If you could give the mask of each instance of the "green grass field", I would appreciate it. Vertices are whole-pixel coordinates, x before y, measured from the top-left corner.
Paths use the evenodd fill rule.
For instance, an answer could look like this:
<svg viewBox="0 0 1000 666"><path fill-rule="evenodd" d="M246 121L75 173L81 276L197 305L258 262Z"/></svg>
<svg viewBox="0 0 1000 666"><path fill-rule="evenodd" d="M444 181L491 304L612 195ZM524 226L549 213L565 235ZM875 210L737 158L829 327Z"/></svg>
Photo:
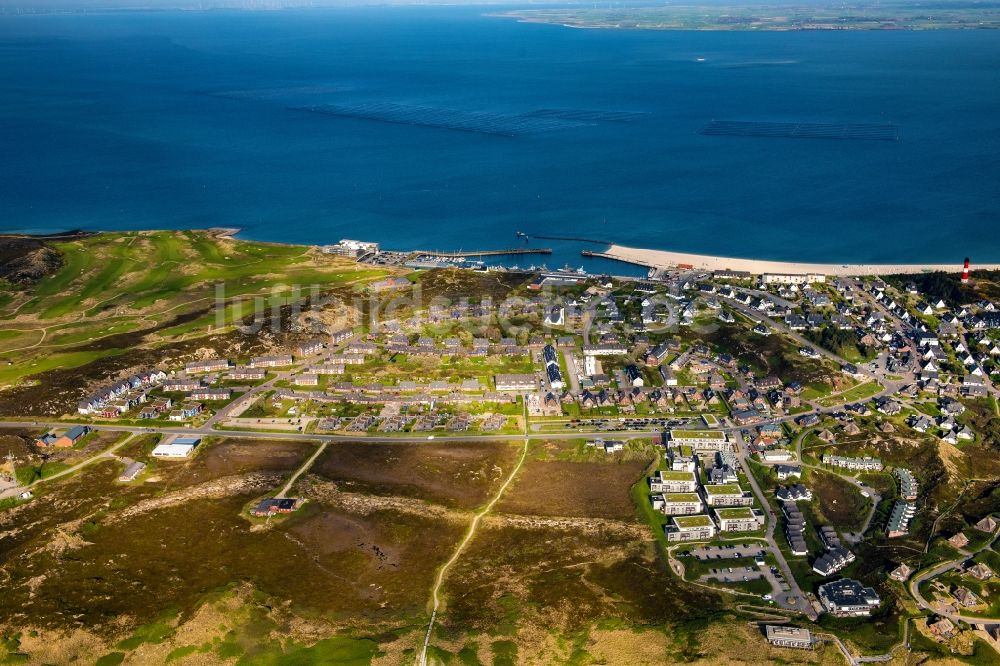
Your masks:
<svg viewBox="0 0 1000 666"><path fill-rule="evenodd" d="M856 386L843 392L831 395L818 401L821 406L828 407L843 403L848 403L866 400L880 392L884 388L876 382L867 382Z"/></svg>
<svg viewBox="0 0 1000 666"><path fill-rule="evenodd" d="M32 290L29 301L20 308L19 314L35 315L42 320L51 320L70 315L97 315L112 305L127 305L134 310L139 310L192 289L204 290L220 282L225 283L228 294L237 295L251 293L277 285L306 284L338 284L358 279L382 277L386 270L357 271L349 261L332 257L316 257L308 247L252 243L216 238L205 232L185 231L101 233L88 238L53 244L63 254L64 264L56 273L41 280Z"/></svg>
<svg viewBox="0 0 1000 666"><path fill-rule="evenodd" d="M16 323L0 332L0 384L9 384L53 368L73 368L119 352L115 349L94 349L88 345L107 337L164 326L183 314L189 316L156 332L159 339L198 336L217 331L220 322L229 327L241 316L252 315L253 302L237 303L261 296L268 308L306 298L314 285L321 290L352 287L387 276L389 270L360 268L352 261L319 253L310 247L255 243L219 238L205 231L162 231L101 234L52 244L63 256L63 267L22 292L9 285L0 289L0 319L18 318Z"/></svg>

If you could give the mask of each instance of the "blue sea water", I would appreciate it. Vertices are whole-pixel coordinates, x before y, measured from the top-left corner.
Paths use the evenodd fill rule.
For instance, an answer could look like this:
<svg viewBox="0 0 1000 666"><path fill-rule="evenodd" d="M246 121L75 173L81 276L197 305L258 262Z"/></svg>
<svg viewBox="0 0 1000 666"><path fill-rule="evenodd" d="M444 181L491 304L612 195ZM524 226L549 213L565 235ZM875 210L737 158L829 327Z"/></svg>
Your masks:
<svg viewBox="0 0 1000 666"><path fill-rule="evenodd" d="M0 17L0 230L126 229L237 226L245 238L302 243L334 242L344 237L377 240L393 248L474 249L514 246L515 231L605 239L625 244L722 255L837 262L1000 261L1000 32L654 32L569 29L484 16L482 9L421 7L265 12L159 12ZM706 136L698 130L712 120L830 123L895 123L899 142ZM581 265L578 243L534 240L558 250L548 263ZM504 130L516 121L534 129L515 136L469 131L468 125ZM323 107L325 114L294 109ZM387 122L409 118L419 125Z"/></svg>

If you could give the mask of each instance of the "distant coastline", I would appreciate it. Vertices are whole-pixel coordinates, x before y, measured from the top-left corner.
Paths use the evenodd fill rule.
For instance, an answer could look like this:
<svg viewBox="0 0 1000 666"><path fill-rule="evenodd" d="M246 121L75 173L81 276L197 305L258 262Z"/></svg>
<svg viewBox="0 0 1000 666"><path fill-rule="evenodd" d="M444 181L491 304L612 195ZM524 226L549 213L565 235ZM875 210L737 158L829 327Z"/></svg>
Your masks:
<svg viewBox="0 0 1000 666"><path fill-rule="evenodd" d="M887 5L867 4L847 6L833 4L771 5L701 5L697 4L620 8L600 8L562 7L518 9L486 15L497 17L514 18L523 23L550 24L571 28L653 30L748 31L901 31L1000 29L1000 8L993 6L938 6L933 9L906 1Z"/></svg>
<svg viewBox="0 0 1000 666"><path fill-rule="evenodd" d="M626 246L610 242L603 250L591 252L591 256L653 269L691 268L712 271L744 271L757 275L768 273L793 274L821 274L829 276L868 276L933 272L957 273L961 271L964 257L956 257L955 261L948 263L919 262L915 263L875 263L869 264L804 262L721 256ZM149 233L160 231L203 231L223 240L243 240L250 243L304 247L320 247L326 243L315 244L235 238L243 230L236 227L209 227L207 228L84 231L76 230L59 233L33 234L29 233L7 232L0 235L37 238L43 240L61 240L96 234ZM434 254L440 251L424 248L407 248L385 247L386 251ZM1000 270L1000 263L976 264L973 259L972 270ZM593 242L578 238L581 243Z"/></svg>

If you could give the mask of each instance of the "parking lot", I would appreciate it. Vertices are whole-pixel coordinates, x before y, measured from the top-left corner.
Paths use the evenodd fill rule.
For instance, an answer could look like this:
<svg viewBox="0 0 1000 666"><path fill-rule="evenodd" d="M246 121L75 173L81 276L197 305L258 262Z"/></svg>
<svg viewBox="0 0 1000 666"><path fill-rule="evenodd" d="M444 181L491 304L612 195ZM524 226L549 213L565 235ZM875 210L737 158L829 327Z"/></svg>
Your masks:
<svg viewBox="0 0 1000 666"><path fill-rule="evenodd" d="M697 547L677 553L682 557L691 557L704 562L714 562L718 564L698 580L705 582L736 583L747 582L762 578L766 579L771 587L771 596L784 606L782 594L790 591L790 586L778 568L769 564L765 564L765 555L768 551L767 547L760 543L748 542L746 543ZM756 564L752 565L727 566L727 560L745 559L743 558L754 558Z"/></svg>
<svg viewBox="0 0 1000 666"><path fill-rule="evenodd" d="M763 577L762 572L756 567L749 566L745 567L723 567L713 570L701 578L704 580L714 580L722 582L738 582L754 580Z"/></svg>
<svg viewBox="0 0 1000 666"><path fill-rule="evenodd" d="M756 557L763 554L765 551L763 544L745 543L747 544L735 544L723 546L707 546L690 549L690 555L698 560L733 559L745 557Z"/></svg>
<svg viewBox="0 0 1000 666"><path fill-rule="evenodd" d="M636 418L614 418L572 419L565 424L565 428L583 428L609 431L644 430L682 426L688 423L691 419L662 418L650 417L638 417Z"/></svg>

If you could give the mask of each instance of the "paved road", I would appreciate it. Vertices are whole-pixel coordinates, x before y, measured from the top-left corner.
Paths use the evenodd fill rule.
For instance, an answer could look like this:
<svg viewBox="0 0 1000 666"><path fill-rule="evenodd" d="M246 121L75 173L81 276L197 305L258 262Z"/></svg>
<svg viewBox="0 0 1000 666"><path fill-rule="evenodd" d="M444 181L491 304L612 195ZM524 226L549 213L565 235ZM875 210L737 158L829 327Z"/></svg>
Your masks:
<svg viewBox="0 0 1000 666"><path fill-rule="evenodd" d="M259 385L252 387L240 397L232 401L220 409L208 419L202 427L205 429L211 429L221 422L227 419L231 416L237 416L247 409L256 399L260 394L272 389L275 382L281 379L286 379L291 376L291 372L281 372L271 379L266 381Z"/></svg>
<svg viewBox="0 0 1000 666"><path fill-rule="evenodd" d="M784 592L775 600L781 606L797 610L813 620L817 619L818 615L812 605L805 596L794 576L783 554L779 548L774 535L777 522L777 517L750 469L747 459L747 447L741 433L738 431L734 434L737 441L737 457L746 474L747 479L755 496L766 514L766 524L765 537L777 562L778 566L790 588L789 592ZM789 603L788 599L794 600Z"/></svg>
<svg viewBox="0 0 1000 666"><path fill-rule="evenodd" d="M1000 535L1000 526L994 532L992 537L980 547L974 551L962 551L962 556L957 559L942 563L914 575L908 583L908 590L919 606L924 609L929 610L938 615L946 617L954 622L960 621L973 624L996 622L995 619L965 615L945 611L931 605L921 594L919 590L920 584L945 572L956 568L968 559L982 551L990 548Z"/></svg>
<svg viewBox="0 0 1000 666"><path fill-rule="evenodd" d="M241 396L220 409L206 421L202 428L211 429L231 416L237 416L250 406L259 395L273 389L275 383L281 380L289 380L294 374L294 370L279 370L271 379L251 388ZM317 363L343 351L349 345L356 341L352 338L335 345L332 345L318 354L310 357L309 363Z"/></svg>
<svg viewBox="0 0 1000 666"><path fill-rule="evenodd" d="M794 340L804 347L814 348L819 354L833 361L840 367L848 363L845 359L809 340L783 323L773 319L762 313L733 299L723 299L726 303L752 320L764 324Z"/></svg>
<svg viewBox="0 0 1000 666"><path fill-rule="evenodd" d="M579 395L580 391L579 376L581 371L578 367L572 353L562 348L560 352L563 356L568 375L568 380L570 385L570 389L575 395Z"/></svg>
<svg viewBox="0 0 1000 666"><path fill-rule="evenodd" d="M895 331L902 335L906 335L914 328L909 324L901 319L894 313L888 310L883 304L879 302L867 291L863 289L859 281L855 278L851 278L852 285L857 293L872 307L881 313L893 323Z"/></svg>
<svg viewBox="0 0 1000 666"><path fill-rule="evenodd" d="M100 431L192 436L213 436L239 438L278 440L298 440L323 442L348 441L352 442L363 441L382 443L424 442L429 440L480 441L507 441L519 438L518 434L484 434L474 435L458 433L443 435L439 434L418 436L412 435L389 436L360 433L349 435L323 434L288 432L269 432L240 430L170 427L143 427L127 425L90 425L95 430ZM659 437L663 431L657 430L615 432L601 431L589 432L583 431L540 433L530 433L525 435L531 439L577 439L590 435L612 435L617 439L635 439ZM1 421L0 428L21 429L65 427L73 422L23 421Z"/></svg>
<svg viewBox="0 0 1000 666"><path fill-rule="evenodd" d="M893 657L892 652L880 655L862 656L857 656L852 653L838 636L832 634L816 632L815 637L834 643L840 650L847 660L850 666L859 666L864 663L883 663L891 661ZM897 649L900 645L896 645L893 650Z"/></svg>
<svg viewBox="0 0 1000 666"><path fill-rule="evenodd" d="M452 439L458 441L509 441L513 436L500 434L486 435L463 435L459 433L447 436L373 436L364 434L348 435L298 433L277 433L237 430L216 429L211 427L222 417L211 419L201 428L150 428L133 426L99 425L94 429L135 434L150 433L181 435L220 436L238 438L280 440L301 440L325 443L340 441L368 441L384 443L422 442L431 439ZM817 617L816 611L801 590L777 544L774 536L777 520L753 475L748 473L747 478L755 495L768 515L766 523L766 539L786 580L790 587L790 591L779 596L776 601L813 619ZM533 439L575 439L590 433L575 431L561 433L532 433L525 431L523 436L526 444ZM48 422L23 420L18 422L9 421L0 422L0 428L49 427L65 426L67 422ZM721 429L734 434L739 445L737 455L745 470L749 471L746 446L738 427L729 425ZM661 436L660 430L614 432L617 438L630 439ZM814 413L828 413L841 409L844 404L838 404L814 409ZM776 422L791 421L802 415L787 416L772 420ZM892 393L896 388L886 387L879 395ZM794 600L790 605L786 599L790 597ZM840 361L838 356L830 354L834 359ZM262 384L257 390L266 390Z"/></svg>

